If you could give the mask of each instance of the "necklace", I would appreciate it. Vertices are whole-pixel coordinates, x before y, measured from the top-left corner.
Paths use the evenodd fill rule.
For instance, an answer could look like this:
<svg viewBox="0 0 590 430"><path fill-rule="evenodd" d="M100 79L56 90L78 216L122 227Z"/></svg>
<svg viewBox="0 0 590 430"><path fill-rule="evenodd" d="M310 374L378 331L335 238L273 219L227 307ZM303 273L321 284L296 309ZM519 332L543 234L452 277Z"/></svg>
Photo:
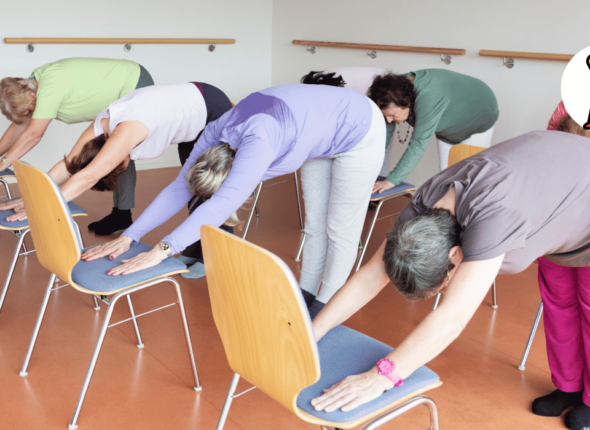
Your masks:
<svg viewBox="0 0 590 430"><path fill-rule="evenodd" d="M402 141L400 131L400 127L396 127L397 129L398 140L400 141L400 144L404 144L407 142L410 132L410 127L407 128L407 130L405 138ZM404 121L403 124L406 124L407 122L408 121Z"/></svg>

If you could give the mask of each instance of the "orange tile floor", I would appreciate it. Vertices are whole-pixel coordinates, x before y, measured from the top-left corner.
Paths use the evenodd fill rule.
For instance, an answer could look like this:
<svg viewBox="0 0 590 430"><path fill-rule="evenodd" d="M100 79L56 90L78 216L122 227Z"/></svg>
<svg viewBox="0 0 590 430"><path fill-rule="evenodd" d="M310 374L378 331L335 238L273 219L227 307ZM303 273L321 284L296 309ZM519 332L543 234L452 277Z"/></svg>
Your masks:
<svg viewBox="0 0 590 430"><path fill-rule="evenodd" d="M178 311L172 307L139 319L145 349L136 348L133 328L130 322L109 329L78 423L80 430L109 429L214 429L232 376L212 318L205 279L186 280L179 276L203 390L199 394L192 389L190 368ZM543 328L538 331L525 372L517 368L540 299L536 279L536 268L532 267L521 274L497 277L499 310L491 310L489 295L459 339L428 365L441 376L444 385L428 394L438 405L441 429L564 429L562 418L538 418L529 411L532 400L553 390L547 363ZM94 312L91 298L68 287L59 290L52 296L26 378L19 375L49 275L39 264L34 253L19 261L0 319L0 429L66 429L73 413L105 310ZM293 181L263 189L260 200L260 217L254 220L248 239L281 257L298 277L300 266L294 259L300 237ZM349 326L395 347L430 310L432 302L409 303L390 287L347 322ZM300 421L260 391L255 390L234 401L226 426L226 430L297 429L318 428ZM176 175L178 167L138 172L135 218ZM86 226L110 212L111 194L88 192L75 201L88 210L89 216L79 220L86 247L110 239L95 236ZM137 313L174 301L172 287L163 284L133 296ZM385 429L426 429L428 425L427 409L418 408L381 427ZM14 235L1 231L0 236L0 279L3 283L16 242ZM143 242L154 245L186 217L184 211L143 238ZM377 224L366 258L370 257L395 219L395 215ZM404 197L385 205L382 215L398 212L408 200ZM115 312L114 320L128 316L127 306L121 305ZM249 387L243 379L237 390Z"/></svg>

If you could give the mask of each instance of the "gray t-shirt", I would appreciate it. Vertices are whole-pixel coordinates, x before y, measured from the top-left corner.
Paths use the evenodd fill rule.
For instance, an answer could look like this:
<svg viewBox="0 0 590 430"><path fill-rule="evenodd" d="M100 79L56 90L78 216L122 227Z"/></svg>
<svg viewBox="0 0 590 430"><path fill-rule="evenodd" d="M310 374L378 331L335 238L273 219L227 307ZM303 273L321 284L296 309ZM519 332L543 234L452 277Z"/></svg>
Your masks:
<svg viewBox="0 0 590 430"><path fill-rule="evenodd" d="M462 228L461 239L465 261L478 261L490 259L505 254L500 273L517 273L527 268L536 258L553 254L551 260L561 265L590 266L590 249L584 247L590 244L590 139L556 131L536 131L508 140L454 165L436 175L424 184L400 214L394 228L431 208L453 185L456 190L455 214Z"/></svg>

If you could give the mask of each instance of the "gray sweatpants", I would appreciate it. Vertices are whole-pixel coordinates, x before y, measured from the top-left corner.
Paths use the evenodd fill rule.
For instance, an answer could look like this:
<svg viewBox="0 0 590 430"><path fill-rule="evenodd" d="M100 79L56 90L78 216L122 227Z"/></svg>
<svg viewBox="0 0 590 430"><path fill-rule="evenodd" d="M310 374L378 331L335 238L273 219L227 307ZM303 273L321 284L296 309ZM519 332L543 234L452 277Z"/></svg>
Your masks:
<svg viewBox="0 0 590 430"><path fill-rule="evenodd" d="M134 161L130 160L129 164L125 172L118 178L118 187L113 192L113 206L122 210L134 209L135 186L136 188L136 170ZM154 81L148 71L143 66L139 65L140 69L140 74L136 88L137 89L149 86L154 85Z"/></svg>
<svg viewBox="0 0 590 430"><path fill-rule="evenodd" d="M300 170L305 208L305 232L307 236L303 251L303 258L300 283L301 288L317 296L318 300L325 303L344 285L354 265L372 188L383 163L385 149L383 143L386 136L386 129L382 113L371 100L373 118L371 127L366 136L351 150L328 159L315 159L305 162ZM321 283L321 291L317 294Z"/></svg>

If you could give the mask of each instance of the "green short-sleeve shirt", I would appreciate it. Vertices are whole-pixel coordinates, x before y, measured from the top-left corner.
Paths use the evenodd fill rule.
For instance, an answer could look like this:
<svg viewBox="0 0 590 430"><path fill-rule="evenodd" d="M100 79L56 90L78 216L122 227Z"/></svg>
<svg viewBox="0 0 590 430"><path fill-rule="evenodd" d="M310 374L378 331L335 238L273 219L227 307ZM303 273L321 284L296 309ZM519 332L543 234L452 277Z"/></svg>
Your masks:
<svg viewBox="0 0 590 430"><path fill-rule="evenodd" d="M416 75L413 84L418 96L415 101L415 119L414 130L409 145L404 154L393 171L388 175L387 180L396 185L403 181L414 169L424 154L433 135L445 142L452 144L460 143L475 134L482 133L493 127L499 116L498 104L495 95L489 86L479 79L469 76L443 69L425 69L405 74L406 77Z"/></svg>
<svg viewBox="0 0 590 430"><path fill-rule="evenodd" d="M94 58L70 58L47 64L37 68L31 74L39 83L36 106L33 115L33 119L56 119L69 124L91 121L104 109L110 104L131 91L135 90L140 74L140 66L134 61Z"/></svg>

